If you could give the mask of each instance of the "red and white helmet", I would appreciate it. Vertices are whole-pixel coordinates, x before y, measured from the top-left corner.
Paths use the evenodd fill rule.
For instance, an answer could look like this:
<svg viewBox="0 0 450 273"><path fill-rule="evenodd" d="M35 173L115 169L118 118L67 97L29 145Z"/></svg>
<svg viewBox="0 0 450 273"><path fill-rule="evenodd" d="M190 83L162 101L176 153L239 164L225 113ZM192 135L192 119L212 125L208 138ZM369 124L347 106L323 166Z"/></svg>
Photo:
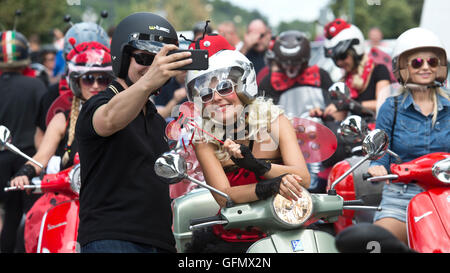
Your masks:
<svg viewBox="0 0 450 273"><path fill-rule="evenodd" d="M436 81L443 82L447 79L447 56L445 48L438 36L428 29L418 27L407 30L398 37L393 50L392 59L393 72L398 81L403 84L407 77L408 72L407 67L407 57L414 52L422 50L429 50L435 53L440 60L436 75Z"/></svg>
<svg viewBox="0 0 450 273"><path fill-rule="evenodd" d="M81 43L72 49L67 56L68 64L67 62L68 72L68 80L69 86L75 96L81 98L81 88L79 84L79 78L86 73L99 72L105 72L113 78L111 57L109 48L98 42L93 41Z"/></svg>
<svg viewBox="0 0 450 273"><path fill-rule="evenodd" d="M326 56L334 59L338 56L345 53L349 48L353 49L358 57L362 57L365 52L364 37L360 29L354 25L350 24L344 20L339 18L329 23L324 27L325 35L326 39L324 44Z"/></svg>

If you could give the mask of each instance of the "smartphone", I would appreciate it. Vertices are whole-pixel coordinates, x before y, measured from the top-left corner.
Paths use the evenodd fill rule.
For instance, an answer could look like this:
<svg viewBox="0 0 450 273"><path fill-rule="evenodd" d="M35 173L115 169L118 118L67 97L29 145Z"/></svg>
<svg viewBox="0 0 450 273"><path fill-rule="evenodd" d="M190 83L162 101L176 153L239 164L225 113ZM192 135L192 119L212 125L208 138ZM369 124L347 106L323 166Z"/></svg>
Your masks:
<svg viewBox="0 0 450 273"><path fill-rule="evenodd" d="M175 53L184 52L188 51L191 52L191 56L188 58L192 58L192 63L189 64L185 66L179 68L176 70L207 70L209 66L208 50L202 50L198 49L194 50L183 49L179 49L177 50L171 51L166 55L170 55Z"/></svg>

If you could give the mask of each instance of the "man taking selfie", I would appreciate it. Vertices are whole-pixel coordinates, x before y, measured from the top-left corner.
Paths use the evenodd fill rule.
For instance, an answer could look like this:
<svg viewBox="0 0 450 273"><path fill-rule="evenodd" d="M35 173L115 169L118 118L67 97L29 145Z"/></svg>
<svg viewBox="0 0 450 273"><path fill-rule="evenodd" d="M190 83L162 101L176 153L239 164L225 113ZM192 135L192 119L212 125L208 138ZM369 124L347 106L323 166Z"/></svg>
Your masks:
<svg viewBox="0 0 450 273"><path fill-rule="evenodd" d="M182 73L179 68L192 62L189 52L177 53L167 56L167 52L178 49L178 40L176 31L167 20L156 14L143 12L133 14L125 18L117 25L111 41L111 53L113 65L113 71L117 78L106 90L93 97L84 104L79 116L76 129L81 164L80 219L78 238L83 253L104 252L126 253L124 252L175 252L175 242L171 231L172 219L169 195L169 186L154 173L154 163L161 154L169 150L165 135L165 121L158 113L149 97L160 89L170 78Z"/></svg>

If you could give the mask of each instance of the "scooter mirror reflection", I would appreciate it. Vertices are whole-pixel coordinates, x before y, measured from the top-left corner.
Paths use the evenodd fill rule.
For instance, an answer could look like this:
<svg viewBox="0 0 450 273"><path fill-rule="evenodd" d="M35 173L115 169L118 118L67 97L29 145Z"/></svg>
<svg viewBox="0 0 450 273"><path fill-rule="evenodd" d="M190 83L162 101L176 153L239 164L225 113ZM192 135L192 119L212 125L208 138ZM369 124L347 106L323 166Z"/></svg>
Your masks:
<svg viewBox="0 0 450 273"><path fill-rule="evenodd" d="M10 143L11 141L11 135L10 130L6 127L2 125L0 125L0 151L2 151L6 149L6 143Z"/></svg>
<svg viewBox="0 0 450 273"><path fill-rule="evenodd" d="M446 158L448 159L439 160L441 161L436 162L432 168L432 173L436 178L442 182L446 183L450 183L450 158Z"/></svg>
<svg viewBox="0 0 450 273"><path fill-rule="evenodd" d="M168 184L174 184L179 182L185 178L187 166L185 159L177 153L171 151L165 153L156 160L155 164L154 169L157 175L165 178L169 179Z"/></svg>
<svg viewBox="0 0 450 273"><path fill-rule="evenodd" d="M338 130L338 132L343 138L346 143L352 143L350 144L359 143L365 138L369 131L367 124L364 119L363 120L360 116L354 115L352 115L347 117L344 121L342 121Z"/></svg>
<svg viewBox="0 0 450 273"><path fill-rule="evenodd" d="M350 91L347 85L343 82L336 82L331 86L329 87L328 92L329 92L332 99L337 99L343 96L346 98L350 98Z"/></svg>
<svg viewBox="0 0 450 273"><path fill-rule="evenodd" d="M376 160L382 157L383 157L386 152L389 145L389 140L388 136L385 131L378 129L376 129L372 131L364 138L362 145L363 154L368 156L370 160Z"/></svg>

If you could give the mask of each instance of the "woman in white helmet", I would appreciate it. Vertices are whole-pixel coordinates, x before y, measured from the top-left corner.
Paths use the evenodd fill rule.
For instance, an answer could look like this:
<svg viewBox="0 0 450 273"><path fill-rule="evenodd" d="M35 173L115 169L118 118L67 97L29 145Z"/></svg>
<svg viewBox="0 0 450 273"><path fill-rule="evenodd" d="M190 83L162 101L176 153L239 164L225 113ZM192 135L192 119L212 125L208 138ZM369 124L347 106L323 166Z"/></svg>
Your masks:
<svg viewBox="0 0 450 273"><path fill-rule="evenodd" d="M232 49L223 37L216 35L208 35L197 43L201 48L208 49L210 55L208 71L188 71L186 81L188 97L201 111L201 127L210 134L196 134L195 151L206 181L210 185L228 194L234 203L245 203L267 198L279 193L286 198L296 200L301 193L300 185L307 188L311 180L291 122L283 115L281 109L262 98L257 98L256 74L252 64L243 54ZM210 230L203 232L213 239L214 249L206 248L203 239L194 239L194 245L191 251L226 252L243 252L255 241L265 236L258 228L251 228L244 230L224 230L220 224ZM226 200L221 196L212 194L221 207L226 206Z"/></svg>
<svg viewBox="0 0 450 273"><path fill-rule="evenodd" d="M447 57L445 49L437 36L429 30L422 28L415 28L408 30L398 37L394 50L393 59L393 67L394 73L401 85L400 95L387 98L379 111L376 123L376 127L385 131L390 137L390 149L399 155L403 162L407 162L424 155L435 152L450 152L450 104L449 97L440 87L447 77ZM406 210L410 199L423 190L416 184L386 183L383 190L381 205L382 211L375 214L374 223L387 229L402 241L407 243L406 216ZM372 162L368 172L373 176L379 176L388 174L390 162L393 162L389 154L379 160Z"/></svg>
<svg viewBox="0 0 450 273"><path fill-rule="evenodd" d="M344 76L343 80L349 88L351 97L362 104L362 106L375 112L377 104L377 98L380 92L390 84L390 73L387 67L381 63L376 63L375 59L370 54L365 52L365 42L363 34L358 27L349 23L342 19L336 19L325 26L325 34L326 38L324 46L325 48L325 56L332 58L336 65L344 70ZM338 106L331 104L324 111L324 116L329 115L339 110L350 110L355 114L363 116L368 114L358 112L357 109L341 109L342 106Z"/></svg>

